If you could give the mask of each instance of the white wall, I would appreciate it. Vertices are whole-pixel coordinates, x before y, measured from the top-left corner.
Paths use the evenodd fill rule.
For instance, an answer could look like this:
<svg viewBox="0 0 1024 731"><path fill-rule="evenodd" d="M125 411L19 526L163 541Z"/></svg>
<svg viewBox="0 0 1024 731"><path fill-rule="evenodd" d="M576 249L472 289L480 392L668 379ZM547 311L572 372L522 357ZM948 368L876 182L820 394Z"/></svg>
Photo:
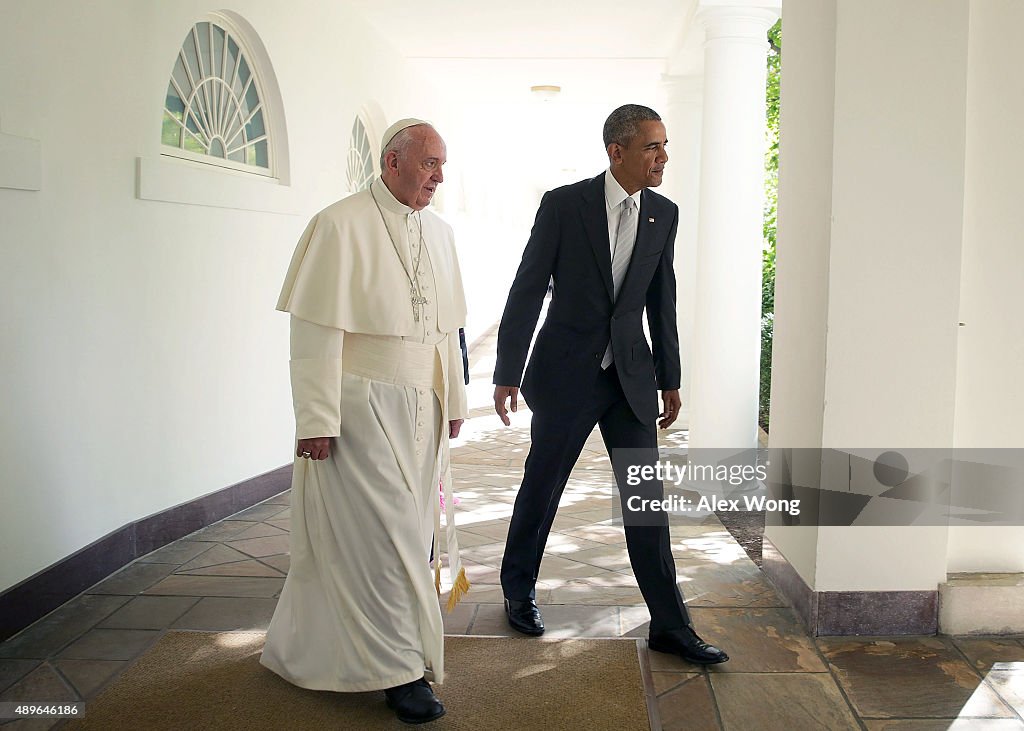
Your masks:
<svg viewBox="0 0 1024 731"><path fill-rule="evenodd" d="M0 131L42 140L43 186L39 192L0 189L0 271L3 392L0 422L0 556L0 590L11 586L126 523L289 463L293 430L287 368L287 317L273 309L294 242L312 212L344 194L346 153L353 116L369 99L377 99L391 121L405 115L429 116L437 112L423 86L372 31L341 4L295 0L286 11L272 0L237 0L227 7L247 20L259 34L276 70L288 126L294 216L135 199L135 159L151 152L160 133L161 103L175 56L186 31L212 7L195 0L149 3L119 0L85 3L25 3L6 0L0 6Z"/></svg>
<svg viewBox="0 0 1024 731"><path fill-rule="evenodd" d="M1024 23L1024 5L1014 0L990 0L972 3L970 21L971 36L967 117L967 156L963 236L964 246L961 285L959 359L956 411L957 447L1024 447L1024 389L1020 382L1024 369L1024 289L1019 285L1024 266L1024 229L1019 208L1024 195L1024 126L1024 86L1018 74L1006 73L1024 65L1024 52L1015 41L1014 27Z"/></svg>
<svg viewBox="0 0 1024 731"><path fill-rule="evenodd" d="M967 150L960 313L956 406L955 445L961 448L990 448L1021 449L1024 445L1024 385L1024 292L1019 283L1024 268L1024 230L1019 207L1024 195L1024 129L1024 88L1016 71L1024 65L1024 56L1015 31L1024 25L1024 6L1014 0L988 0L971 4L967 120ZM1024 527L987 528L972 527L950 529L949 571L1024 571Z"/></svg>
<svg viewBox="0 0 1024 731"><path fill-rule="evenodd" d="M967 48L967 3L963 0L908 0L897 7L883 0L840 0L837 18L836 67L836 102L826 378L822 446L843 449L874 447L891 449L950 446L952 437L963 198ZM946 529L894 527L888 528L820 529L815 588L819 590L933 590L945 577Z"/></svg>
<svg viewBox="0 0 1024 731"><path fill-rule="evenodd" d="M907 0L896 5L884 0L839 0L836 47L836 101L827 361L823 445L829 447L947 447L951 442L952 432L963 197L967 30L967 0Z"/></svg>
<svg viewBox="0 0 1024 731"><path fill-rule="evenodd" d="M909 0L895 5L884 0L835 0L829 3L796 1L785 4L778 263L772 406L772 446L819 446L836 449L942 447L952 446L956 376L961 244L963 223L968 0ZM945 576L946 529L940 528L822 528L815 535L777 527L767 532L815 590L932 590ZM795 72L796 79L787 76L799 60L817 62Z"/></svg>

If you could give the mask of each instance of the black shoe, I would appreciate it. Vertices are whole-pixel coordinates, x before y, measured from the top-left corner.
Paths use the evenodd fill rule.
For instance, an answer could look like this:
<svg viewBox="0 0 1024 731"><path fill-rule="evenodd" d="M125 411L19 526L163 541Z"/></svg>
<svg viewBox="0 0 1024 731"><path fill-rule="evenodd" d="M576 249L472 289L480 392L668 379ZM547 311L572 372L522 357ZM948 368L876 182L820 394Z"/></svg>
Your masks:
<svg viewBox="0 0 1024 731"><path fill-rule="evenodd" d="M726 652L702 640L690 626L677 630L660 633L651 633L648 640L648 647L652 650L677 655L688 662L700 665L708 665L721 663L727 661L729 657Z"/></svg>
<svg viewBox="0 0 1024 731"><path fill-rule="evenodd" d="M541 615L535 600L531 599L520 601L506 598L504 602L509 625L514 629L524 634L532 636L538 636L544 633L545 629Z"/></svg>
<svg viewBox="0 0 1024 731"><path fill-rule="evenodd" d="M430 685L425 679L421 679L385 690L385 696L388 707L394 710L399 720L411 724L425 723L439 718L445 714L445 709L433 692Z"/></svg>

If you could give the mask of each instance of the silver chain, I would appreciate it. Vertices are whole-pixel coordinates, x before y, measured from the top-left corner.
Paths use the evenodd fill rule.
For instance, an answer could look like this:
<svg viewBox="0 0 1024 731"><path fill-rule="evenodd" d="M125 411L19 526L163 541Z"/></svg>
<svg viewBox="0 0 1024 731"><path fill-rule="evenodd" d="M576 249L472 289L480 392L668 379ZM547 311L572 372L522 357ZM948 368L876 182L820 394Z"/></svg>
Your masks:
<svg viewBox="0 0 1024 731"><path fill-rule="evenodd" d="M412 273L410 273L398 245L387 224L383 211L371 186L369 190L397 257L410 283L410 300L412 304L415 322L420 322L420 309L429 302L421 293L421 286L419 280L419 268L424 247L423 227L422 220L418 220L419 236L418 246L413 262Z"/></svg>

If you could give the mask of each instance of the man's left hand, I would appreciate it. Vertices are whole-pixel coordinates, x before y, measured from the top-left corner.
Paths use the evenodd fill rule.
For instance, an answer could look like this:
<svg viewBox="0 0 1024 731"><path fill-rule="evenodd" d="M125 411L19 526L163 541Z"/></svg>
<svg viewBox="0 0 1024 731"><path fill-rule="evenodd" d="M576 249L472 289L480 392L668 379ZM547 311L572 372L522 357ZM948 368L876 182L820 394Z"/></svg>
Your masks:
<svg viewBox="0 0 1024 731"><path fill-rule="evenodd" d="M449 420L449 435L450 439L454 439L458 437L462 426L465 420L462 419L458 419L454 420Z"/></svg>
<svg viewBox="0 0 1024 731"><path fill-rule="evenodd" d="M679 390L662 390L663 411L659 415L660 420L658 423L659 428L665 429L673 423L678 417L681 406L681 400Z"/></svg>

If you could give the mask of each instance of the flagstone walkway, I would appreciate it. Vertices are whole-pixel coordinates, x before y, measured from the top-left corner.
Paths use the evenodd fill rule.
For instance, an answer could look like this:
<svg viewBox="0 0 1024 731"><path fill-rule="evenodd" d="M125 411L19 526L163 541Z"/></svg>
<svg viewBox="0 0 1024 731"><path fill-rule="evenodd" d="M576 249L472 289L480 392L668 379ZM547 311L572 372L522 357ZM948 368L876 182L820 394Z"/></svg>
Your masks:
<svg viewBox="0 0 1024 731"><path fill-rule="evenodd" d="M808 637L791 610L713 514L671 528L679 582L699 633L731 654L729 663L702 669L667 655L640 650L656 728L666 729L763 730L844 729L936 731L940 729L1024 729L1024 644L1020 638L893 637L888 638ZM139 559L0 646L0 700L68 701L93 698L169 629L220 631L266 629L288 568L289 497L286 492ZM564 493L542 566L538 594L549 638L595 637L645 638L649 617L630 569L621 528L613 525L609 462L596 432L586 447ZM494 334L474 348L470 403L473 411L453 452L460 543L472 590L445 620L446 633L462 635L515 635L505 623L498 574L507 528L529 443L529 413L524 408L512 416L512 427L503 427L491 407ZM6 723L5 729L46 729L60 725L51 720ZM685 441L685 431L665 432L662 446L677 446Z"/></svg>

